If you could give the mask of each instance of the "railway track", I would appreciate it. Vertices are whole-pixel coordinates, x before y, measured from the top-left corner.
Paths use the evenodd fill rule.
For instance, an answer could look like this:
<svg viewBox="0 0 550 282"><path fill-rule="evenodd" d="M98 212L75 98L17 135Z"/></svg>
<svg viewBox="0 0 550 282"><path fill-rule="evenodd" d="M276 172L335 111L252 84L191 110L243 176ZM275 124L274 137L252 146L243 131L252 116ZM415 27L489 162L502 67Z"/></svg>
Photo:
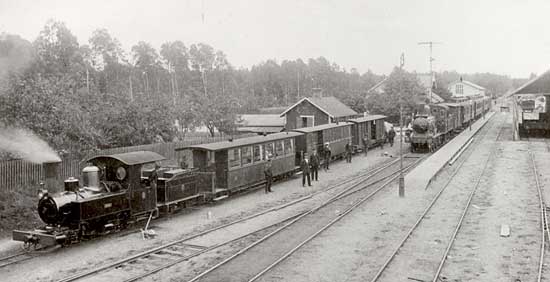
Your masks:
<svg viewBox="0 0 550 282"><path fill-rule="evenodd" d="M432 221L443 229L444 224L453 224L448 219L448 215L440 211L434 212L434 207L464 165L476 149L473 145L453 171L448 179L443 186L432 199L428 205L405 235L399 242L370 281L373 282L383 280L381 279L394 281L399 280L400 274L407 275L407 273L396 273L408 266L412 258L417 258L419 253L415 253L416 248L422 248L423 240L419 237L420 242L414 243L413 237L413 233L419 232L422 225L426 226L426 221ZM453 232L447 242L448 242L431 281L435 282L440 281L440 272L446 260L449 251L463 222L465 216L471 204L472 199L484 175L489 162L495 153L496 146L493 146L487 158L486 158L482 169L475 179L471 191L462 196L467 196L467 200L463 206ZM419 272L422 276L420 279L415 277L410 277L403 278L413 281L426 281L426 269L420 267L412 272ZM481 136L476 138L476 143L479 145L491 130L486 128ZM444 238L446 233L441 232L435 235L429 240ZM496 131L494 139L498 140L500 136L501 128ZM449 199L457 200L456 195L448 194ZM437 248L430 246L430 252L436 252ZM432 269L435 265L423 265ZM423 264L429 264L425 258ZM403 249L408 245L409 249ZM431 258L434 262L438 260Z"/></svg>
<svg viewBox="0 0 550 282"><path fill-rule="evenodd" d="M546 244L547 240L550 240L550 231L548 227L548 221L546 204L543 193L541 185L539 179L537 167L533 151L529 148L529 153L532 166L533 173L535 177L535 182L536 184L539 203L540 213L541 244L540 249L539 261L537 277L537 282L542 281L543 275L544 264L546 248ZM548 143L544 140L546 145L548 146Z"/></svg>
<svg viewBox="0 0 550 282"><path fill-rule="evenodd" d="M26 251L25 251L7 256L0 258L0 268L1 268L14 264L33 258L35 255Z"/></svg>
<svg viewBox="0 0 550 282"><path fill-rule="evenodd" d="M381 174L393 166L396 166L399 159L397 159L382 164L382 165L369 171L365 174L351 178L338 184L305 196L299 198L293 201L240 219L202 232L198 234L181 239L134 255L115 262L111 263L83 272L62 279L58 282L64 282L82 280L89 278L96 278L108 272L117 271L128 272L129 267L134 271L143 265L143 271L122 281L135 281L192 258L200 255L240 241L247 240L251 237L301 216L305 212L299 212L263 228L242 235L234 239L208 246L199 246L188 243L193 240L209 234L218 230L225 228L259 217L259 216L291 206L313 197L322 193L327 193L333 197L342 197L357 193L353 188L368 180ZM390 176L385 176L372 182L377 183ZM344 187L343 191L336 189ZM424 158L418 158L417 162ZM334 194L330 194L335 190Z"/></svg>
<svg viewBox="0 0 550 282"><path fill-rule="evenodd" d="M324 231L382 190L399 177L399 171L395 171L367 184L358 183L338 193L320 205L297 217L281 227L242 249L236 253L189 280L189 282L200 281L255 281L260 277ZM409 162L405 168L411 168L420 162L424 158ZM379 186L374 185L383 181ZM226 273L232 273L229 277Z"/></svg>

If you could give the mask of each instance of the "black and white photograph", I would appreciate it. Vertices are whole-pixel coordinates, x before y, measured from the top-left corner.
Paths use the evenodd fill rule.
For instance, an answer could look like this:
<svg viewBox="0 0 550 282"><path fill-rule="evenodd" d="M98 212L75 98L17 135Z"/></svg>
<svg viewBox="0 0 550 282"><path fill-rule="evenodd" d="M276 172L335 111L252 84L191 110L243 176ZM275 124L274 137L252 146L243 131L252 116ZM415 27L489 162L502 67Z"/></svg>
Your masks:
<svg viewBox="0 0 550 282"><path fill-rule="evenodd" d="M550 91L550 0L417 0L158 0L83 1L79 0L0 0L0 281L21 282L154 282L505 282L550 281Z"/></svg>

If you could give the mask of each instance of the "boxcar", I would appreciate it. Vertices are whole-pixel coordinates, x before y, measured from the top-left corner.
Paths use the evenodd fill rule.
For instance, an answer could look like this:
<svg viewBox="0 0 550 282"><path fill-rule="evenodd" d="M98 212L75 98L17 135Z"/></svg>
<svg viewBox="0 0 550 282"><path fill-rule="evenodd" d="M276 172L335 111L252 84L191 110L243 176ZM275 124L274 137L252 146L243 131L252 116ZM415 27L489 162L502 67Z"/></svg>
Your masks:
<svg viewBox="0 0 550 282"><path fill-rule="evenodd" d="M296 148L297 152L296 162L301 161L303 154L307 154L311 155L314 149L320 154L322 154L324 144L328 143L331 149L332 159L338 158L343 156L345 152L345 146L352 142L352 137L351 128L354 123L346 122L339 122L311 127L296 129L294 131L302 134L296 135Z"/></svg>
<svg viewBox="0 0 550 282"><path fill-rule="evenodd" d="M265 136L258 136L214 143L195 145L176 149L176 151L191 150L192 160L192 166L197 169L201 173L210 173L214 175L214 183L211 190L206 193L206 197L223 197L228 196L231 192L235 192L264 182L265 178L263 171L268 155L272 160L272 166L273 176L276 178L293 174L296 168L295 163L296 154L295 143L295 137L303 135L301 133L293 132L285 132L272 134Z"/></svg>
<svg viewBox="0 0 550 282"><path fill-rule="evenodd" d="M355 149L365 150L362 140L363 136L367 136L369 143L369 147L373 147L384 143L384 134L385 130L384 121L387 116L379 115L369 115L364 117L353 119L347 121L352 123L351 129L352 139L352 143Z"/></svg>

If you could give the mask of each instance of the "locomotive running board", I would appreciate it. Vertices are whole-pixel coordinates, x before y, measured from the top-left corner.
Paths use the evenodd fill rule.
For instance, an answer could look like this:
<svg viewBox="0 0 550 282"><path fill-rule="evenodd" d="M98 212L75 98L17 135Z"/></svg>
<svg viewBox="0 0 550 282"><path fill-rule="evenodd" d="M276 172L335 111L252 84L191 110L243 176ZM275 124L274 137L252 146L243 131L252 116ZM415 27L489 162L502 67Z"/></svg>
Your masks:
<svg viewBox="0 0 550 282"><path fill-rule="evenodd" d="M12 237L14 241L19 241L30 244L40 245L45 247L58 245L60 241L61 242L66 239L66 235L57 235L46 233L46 231L41 230L27 231L13 230Z"/></svg>

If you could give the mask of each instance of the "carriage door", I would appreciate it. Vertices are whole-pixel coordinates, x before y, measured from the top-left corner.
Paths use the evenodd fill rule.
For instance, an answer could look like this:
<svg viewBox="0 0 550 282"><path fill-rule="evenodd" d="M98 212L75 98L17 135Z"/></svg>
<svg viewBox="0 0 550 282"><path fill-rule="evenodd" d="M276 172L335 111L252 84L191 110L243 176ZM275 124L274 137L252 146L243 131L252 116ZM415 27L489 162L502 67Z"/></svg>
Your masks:
<svg viewBox="0 0 550 282"><path fill-rule="evenodd" d="M376 121L377 120L373 120L370 124L371 125L370 128L370 139L372 140L376 140L377 138Z"/></svg>

